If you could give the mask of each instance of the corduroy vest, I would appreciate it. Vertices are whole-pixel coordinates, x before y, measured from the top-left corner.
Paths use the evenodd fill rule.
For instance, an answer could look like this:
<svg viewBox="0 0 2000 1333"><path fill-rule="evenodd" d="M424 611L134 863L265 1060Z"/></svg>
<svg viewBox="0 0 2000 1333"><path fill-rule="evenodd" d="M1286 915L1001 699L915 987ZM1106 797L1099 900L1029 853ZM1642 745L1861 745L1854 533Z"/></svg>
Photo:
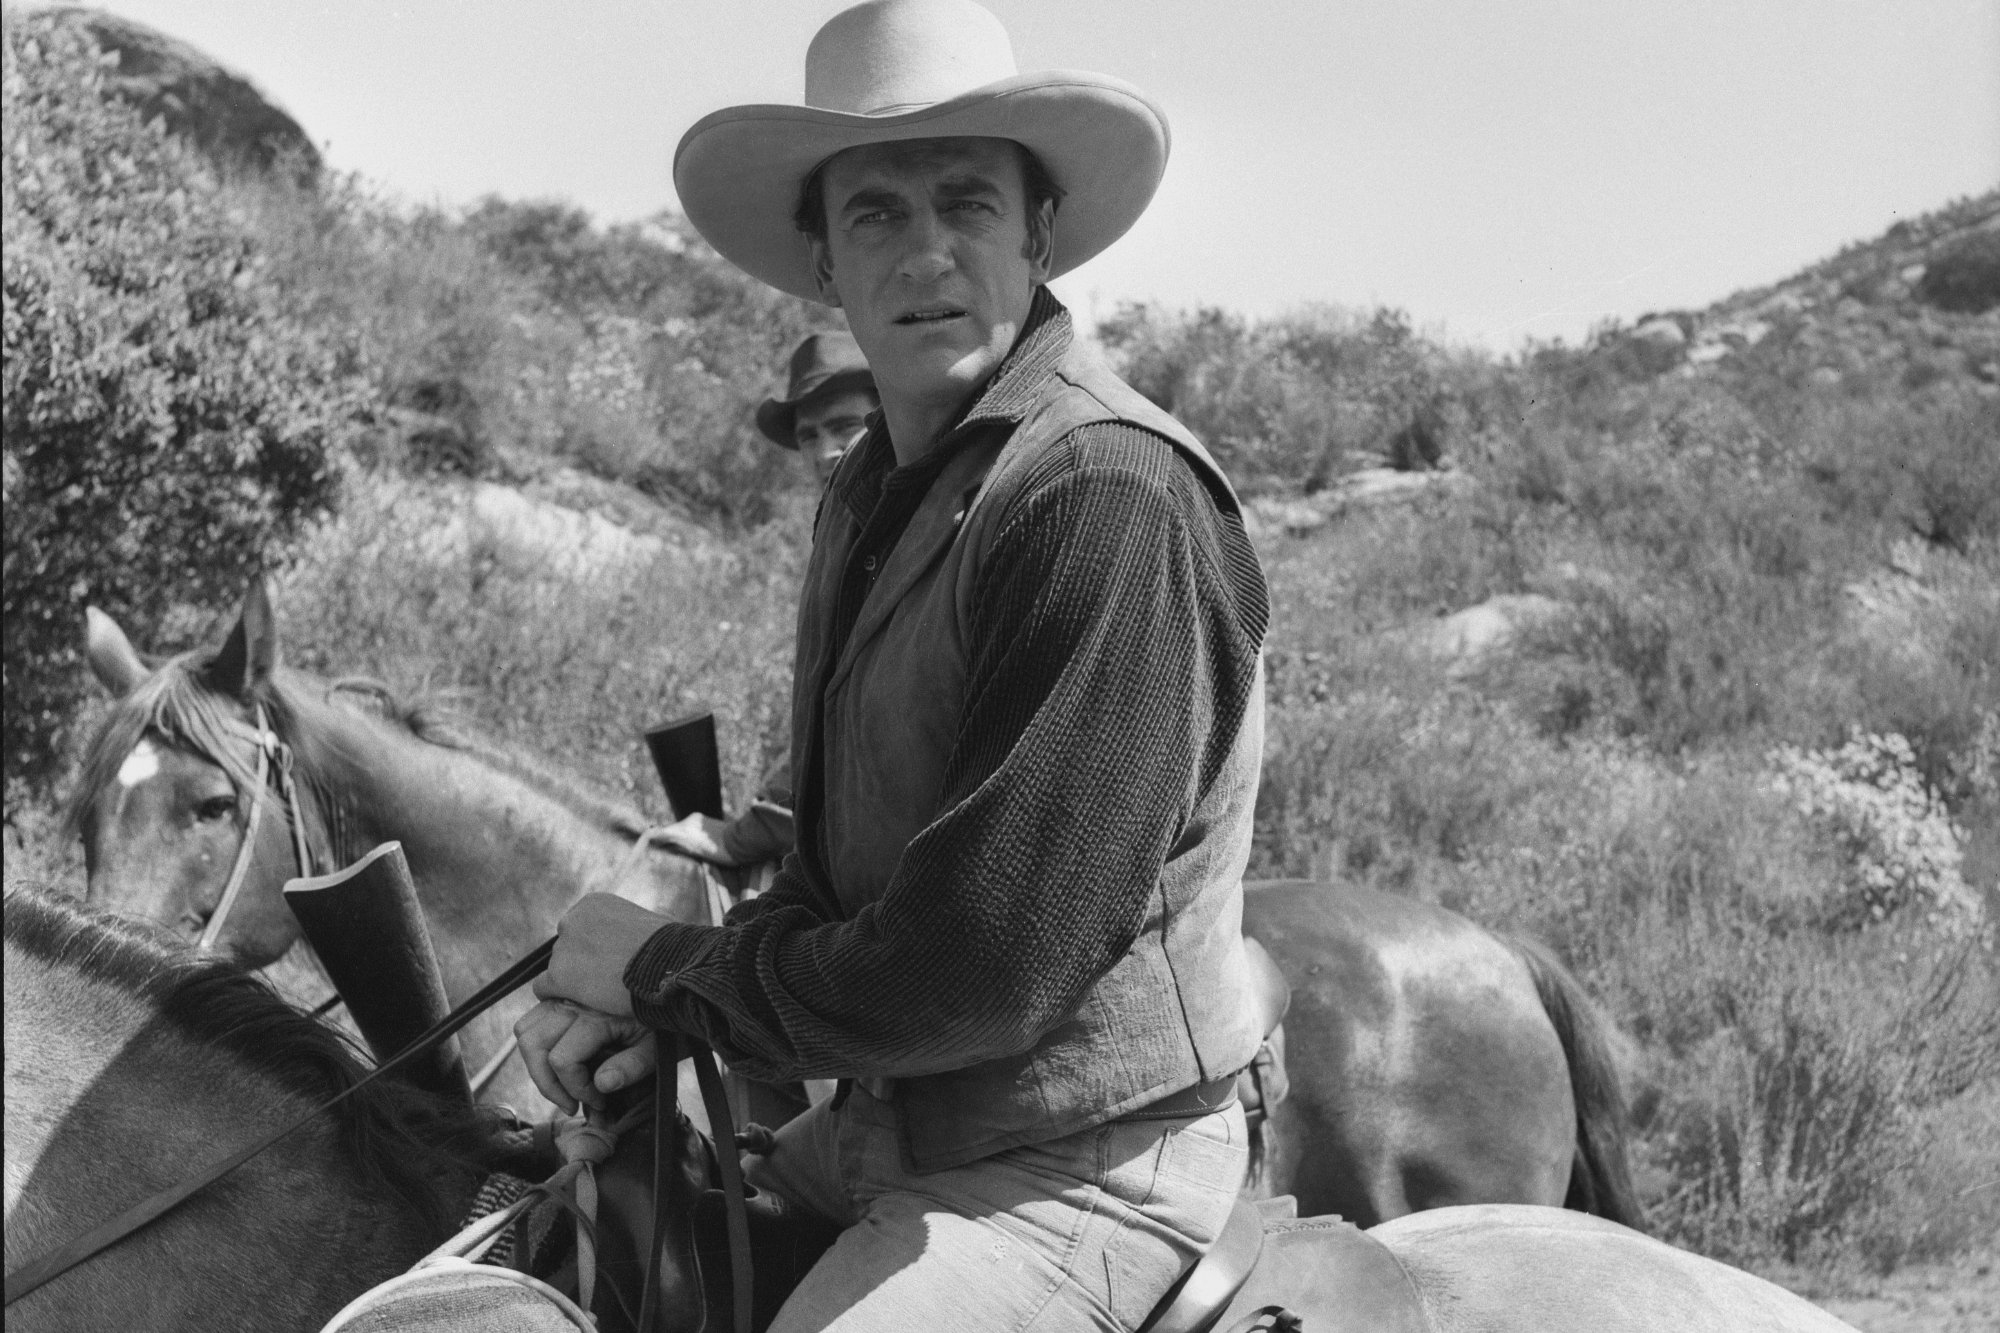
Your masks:
<svg viewBox="0 0 2000 1333"><path fill-rule="evenodd" d="M942 782L964 706L969 600L1001 521L1039 458L1072 431L1090 423L1125 422L1158 434L1176 446L1206 481L1219 506L1235 511L1235 494L1212 457L1188 431L1117 378L1089 349L1072 343L1035 403L1009 435L989 429L945 464L879 571L837 661L831 659L839 593L862 523L836 492L824 500L801 604L793 712L800 848L816 847L843 913L849 916L884 892L907 845L941 813ZM1241 938L1241 876L1248 860L1262 745L1262 673L1226 762L1210 787L1197 793L1192 773L1186 823L1163 865L1136 943L1087 993L1078 1010L1026 1052L941 1073L870 1084L896 1105L910 1163L920 1171L941 1170L1012 1147L1077 1132L1248 1064L1260 1041L1247 1005L1248 976Z"/></svg>

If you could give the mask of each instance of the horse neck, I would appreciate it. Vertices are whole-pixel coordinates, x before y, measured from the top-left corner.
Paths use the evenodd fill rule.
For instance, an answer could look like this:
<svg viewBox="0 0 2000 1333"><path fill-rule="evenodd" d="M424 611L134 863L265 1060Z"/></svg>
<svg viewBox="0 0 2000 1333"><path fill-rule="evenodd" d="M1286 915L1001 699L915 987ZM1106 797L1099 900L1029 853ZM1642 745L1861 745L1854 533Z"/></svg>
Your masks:
<svg viewBox="0 0 2000 1333"><path fill-rule="evenodd" d="M349 846L356 852L390 839L401 841L452 994L485 979L553 929L567 907L586 892L610 889L634 841L628 834L580 814L556 796L467 752L422 740L400 727L336 704L319 704L312 719L331 743L315 746L313 785L340 803ZM621 892L676 920L705 921L705 900L692 864L655 854L633 869Z"/></svg>
<svg viewBox="0 0 2000 1333"><path fill-rule="evenodd" d="M231 1055L194 1041L111 984L22 959L8 950L9 983L20 966L30 975L8 986L8 1268L248 1144L307 1111L304 1099ZM401 1201L364 1188L330 1120L321 1116L129 1240L86 1261L88 1271L32 1297L26 1327L211 1328L315 1327L355 1293L406 1268L438 1239ZM476 1182L467 1181L451 1201L466 1205Z"/></svg>

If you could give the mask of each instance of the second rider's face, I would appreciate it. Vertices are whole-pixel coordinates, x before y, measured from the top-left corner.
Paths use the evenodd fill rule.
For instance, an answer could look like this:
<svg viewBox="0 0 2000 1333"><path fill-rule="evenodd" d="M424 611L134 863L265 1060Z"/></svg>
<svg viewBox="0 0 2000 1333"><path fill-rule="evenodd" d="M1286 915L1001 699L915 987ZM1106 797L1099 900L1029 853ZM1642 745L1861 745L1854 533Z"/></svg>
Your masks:
<svg viewBox="0 0 2000 1333"><path fill-rule="evenodd" d="M818 481L823 484L842 454L865 433L867 418L877 407L876 395L864 389L852 389L811 399L797 408L794 420L794 441L800 453L808 460Z"/></svg>
<svg viewBox="0 0 2000 1333"><path fill-rule="evenodd" d="M1004 139L954 138L864 146L837 154L824 169L828 238L813 247L823 289L841 308L883 391L932 404L960 404L985 383L1008 353L1025 321L1035 287L1048 279L1049 226L1030 226L1018 148Z"/></svg>

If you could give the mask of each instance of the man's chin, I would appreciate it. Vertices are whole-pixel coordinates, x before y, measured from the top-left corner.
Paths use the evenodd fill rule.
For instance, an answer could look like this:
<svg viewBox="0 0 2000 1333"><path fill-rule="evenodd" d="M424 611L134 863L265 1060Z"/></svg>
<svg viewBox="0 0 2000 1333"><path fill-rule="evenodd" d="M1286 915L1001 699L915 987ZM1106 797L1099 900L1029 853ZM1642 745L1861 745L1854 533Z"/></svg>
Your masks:
<svg viewBox="0 0 2000 1333"><path fill-rule="evenodd" d="M907 363L917 379L935 385L938 389L968 392L982 386L992 375L1006 355L1007 345L994 346L991 342L972 343L969 337L949 342L942 339L912 351Z"/></svg>

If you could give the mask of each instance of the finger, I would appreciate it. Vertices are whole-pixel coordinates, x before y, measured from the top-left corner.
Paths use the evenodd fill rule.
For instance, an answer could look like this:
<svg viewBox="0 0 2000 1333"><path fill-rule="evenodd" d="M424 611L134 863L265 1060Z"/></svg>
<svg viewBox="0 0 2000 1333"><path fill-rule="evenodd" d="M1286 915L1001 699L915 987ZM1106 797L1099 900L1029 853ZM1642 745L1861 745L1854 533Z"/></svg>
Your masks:
<svg viewBox="0 0 2000 1333"><path fill-rule="evenodd" d="M601 1092L609 1093L634 1084L651 1074L657 1065L657 1042L653 1034L648 1034L635 1044L613 1054L599 1065L594 1078L595 1087Z"/></svg>
<svg viewBox="0 0 2000 1333"><path fill-rule="evenodd" d="M601 1107L604 1099L593 1084L591 1066L598 1054L611 1044L612 1036L604 1020L596 1014L579 1013L576 1020L550 1048L548 1059L550 1070L563 1090L571 1097L588 1105Z"/></svg>
<svg viewBox="0 0 2000 1333"><path fill-rule="evenodd" d="M577 1011L564 1005L545 1002L528 1011L516 1024L514 1030L523 1064L535 1085L544 1097L568 1114L576 1114L577 1100L551 1066L550 1052L579 1017Z"/></svg>

